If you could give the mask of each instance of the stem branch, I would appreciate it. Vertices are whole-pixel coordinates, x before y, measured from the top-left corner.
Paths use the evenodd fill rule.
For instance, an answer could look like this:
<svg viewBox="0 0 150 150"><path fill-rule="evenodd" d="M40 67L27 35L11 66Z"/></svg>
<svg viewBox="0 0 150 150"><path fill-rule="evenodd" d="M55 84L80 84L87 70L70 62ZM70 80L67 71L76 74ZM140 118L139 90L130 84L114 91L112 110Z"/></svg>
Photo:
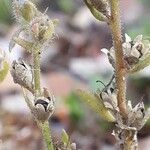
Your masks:
<svg viewBox="0 0 150 150"><path fill-rule="evenodd" d="M125 68L123 54L122 42L121 29L120 17L119 10L119 1L117 0L112 0L110 1L111 5L111 18L109 24L111 31L113 41L113 45L115 50L116 66L115 65L116 75L116 84L118 91L117 99L118 101L118 106L121 114L124 120L125 119L127 118L126 107L126 95L125 97L126 89L125 72Z"/></svg>

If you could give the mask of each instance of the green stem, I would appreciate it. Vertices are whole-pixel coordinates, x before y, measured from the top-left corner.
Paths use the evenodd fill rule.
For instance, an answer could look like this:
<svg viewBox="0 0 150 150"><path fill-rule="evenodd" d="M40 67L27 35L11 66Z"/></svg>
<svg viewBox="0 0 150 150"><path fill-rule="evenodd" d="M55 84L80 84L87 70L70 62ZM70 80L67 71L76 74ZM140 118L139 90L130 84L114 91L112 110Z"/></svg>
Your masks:
<svg viewBox="0 0 150 150"><path fill-rule="evenodd" d="M116 83L118 91L117 99L118 101L118 106L121 114L124 120L126 120L127 116L126 109L126 95L125 97L126 89L125 72L125 68L123 54L122 42L121 29L120 17L119 10L119 0L112 0L110 1L111 5L111 18L109 24L111 31L113 41L113 45L115 50L116 66L115 65L116 75Z"/></svg>
<svg viewBox="0 0 150 150"><path fill-rule="evenodd" d="M34 82L34 86L35 96L38 96L35 94L41 95L41 91L40 76L40 48L37 44L36 46L33 46L33 54L32 52L33 56L33 72Z"/></svg>
<svg viewBox="0 0 150 150"><path fill-rule="evenodd" d="M42 95L41 90L40 74L40 51L41 47L38 45L33 45L32 53L33 59L33 68L34 84L34 91L35 97L40 96ZM39 127L42 131L43 137L47 146L47 150L54 150L52 141L51 137L50 130L49 126L48 121L47 121L43 123L42 123L37 120L37 123Z"/></svg>
<svg viewBox="0 0 150 150"><path fill-rule="evenodd" d="M54 150L54 149L51 136L50 131L51 133L48 121L43 123L37 121L39 127L41 128L44 140L45 140L47 148L47 150Z"/></svg>

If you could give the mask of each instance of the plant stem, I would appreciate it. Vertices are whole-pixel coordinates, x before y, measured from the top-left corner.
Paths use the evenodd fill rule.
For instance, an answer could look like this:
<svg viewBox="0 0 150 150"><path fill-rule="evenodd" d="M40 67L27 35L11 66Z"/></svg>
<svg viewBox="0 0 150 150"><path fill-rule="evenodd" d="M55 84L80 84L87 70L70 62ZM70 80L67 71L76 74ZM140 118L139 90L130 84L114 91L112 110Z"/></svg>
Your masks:
<svg viewBox="0 0 150 150"><path fill-rule="evenodd" d="M40 78L40 46L36 45L34 46L33 47L33 54L32 52L33 56L33 70L34 84L34 88L35 96L38 96L35 94L41 95L41 91Z"/></svg>
<svg viewBox="0 0 150 150"><path fill-rule="evenodd" d="M113 41L113 45L115 50L116 66L115 65L116 77L116 84L118 91L117 99L118 101L118 106L121 114L124 120L126 120L127 116L126 109L126 95L125 97L126 89L125 72L125 68L123 54L122 42L121 29L120 17L119 10L119 0L110 0L111 6L111 17L109 23L109 24L111 31Z"/></svg>
<svg viewBox="0 0 150 150"><path fill-rule="evenodd" d="M51 136L50 132L50 128L48 122L49 121L47 121L43 123L36 121L38 122L38 126L41 128L44 140L45 140L47 148L47 150L54 150L54 149Z"/></svg>
<svg viewBox="0 0 150 150"><path fill-rule="evenodd" d="M129 130L122 130L122 133L120 134L124 135L124 141L121 145L120 143L120 148L119 146L120 150L138 150L138 144L137 135L137 131Z"/></svg>
<svg viewBox="0 0 150 150"><path fill-rule="evenodd" d="M34 91L35 97L43 95L41 93L41 89L40 74L40 48L41 48L40 46L35 44L36 45L33 45L32 53L33 61L33 69L34 85ZM42 123L37 120L37 123L39 127L42 131L43 137L47 146L47 150L54 150L52 141L51 137L50 130L49 126L48 121L47 121L43 123Z"/></svg>
<svg viewBox="0 0 150 150"><path fill-rule="evenodd" d="M121 27L119 9L119 0L110 0L111 6L111 18L109 22L109 24L111 31L113 41L113 45L115 50L115 56L116 62L115 66L116 78L116 84L118 91L117 99L118 103L119 110L125 125L128 119L128 115L126 109L126 88L125 73L126 75L125 69L124 58L122 44ZM135 141L134 137L137 136L137 133L133 134L133 133L127 130L122 130L121 128L121 132L124 136L124 143L121 144L120 147L121 150L137 150L137 141Z"/></svg>

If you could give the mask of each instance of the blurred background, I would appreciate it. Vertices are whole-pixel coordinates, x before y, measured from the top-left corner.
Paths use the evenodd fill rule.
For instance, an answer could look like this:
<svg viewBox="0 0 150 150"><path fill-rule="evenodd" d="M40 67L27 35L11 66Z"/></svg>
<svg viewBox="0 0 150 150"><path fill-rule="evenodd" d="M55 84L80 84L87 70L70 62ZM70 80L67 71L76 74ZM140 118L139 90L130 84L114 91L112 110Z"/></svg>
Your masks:
<svg viewBox="0 0 150 150"><path fill-rule="evenodd" d="M73 142L76 142L78 148L85 150L115 150L114 145L115 141L111 134L114 126L114 124L108 123L101 119L85 105L80 101L75 93L76 89L82 89L96 92L97 88L103 89L102 85L95 81L100 80L107 84L112 75L112 68L104 54L100 52L100 48L111 48L112 42L110 32L106 24L96 21L87 8L83 4L82 0L37 0L36 3L38 8L43 12L49 7L47 14L53 19L58 18L60 22L56 29L56 33L58 37L51 44L42 54L41 62L42 78L42 84L49 89L56 98L56 109L54 114L49 121L52 129L54 143L57 145L59 140L61 130L64 129L68 132ZM0 150L44 150L43 147L42 136L33 119L24 101L24 99L19 86L13 83L12 77L8 73L7 77L1 85L0 83ZM150 37L150 0L122 0L121 5L122 29L123 33L127 33L133 38L139 34L142 34L147 37ZM10 63L14 60L23 57L26 61L30 61L30 55L20 47L16 46L10 54L8 51L8 44L14 31L18 28L12 15L11 4L10 0L0 0L0 48L7 52ZM127 96L135 106L139 101L143 100L147 108L150 104L150 67L147 67L138 74L128 77L128 88ZM144 150L148 150L150 146L150 121L148 121L145 127L138 133L139 141L139 149L142 150L144 145Z"/></svg>

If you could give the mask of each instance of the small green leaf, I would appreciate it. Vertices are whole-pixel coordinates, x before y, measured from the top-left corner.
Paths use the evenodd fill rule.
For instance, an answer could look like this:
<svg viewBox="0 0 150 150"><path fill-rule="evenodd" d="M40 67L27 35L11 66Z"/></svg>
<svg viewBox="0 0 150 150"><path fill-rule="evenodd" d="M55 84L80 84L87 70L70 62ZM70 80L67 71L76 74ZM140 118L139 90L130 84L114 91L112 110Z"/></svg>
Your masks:
<svg viewBox="0 0 150 150"><path fill-rule="evenodd" d="M69 142L69 137L65 130L63 129L61 134L61 138L62 142L64 145L65 147Z"/></svg>
<svg viewBox="0 0 150 150"><path fill-rule="evenodd" d="M4 60L1 65L0 72L0 82L2 82L5 78L8 73L9 69L9 63L8 62Z"/></svg>
<svg viewBox="0 0 150 150"><path fill-rule="evenodd" d="M87 6L91 12L94 17L98 20L100 21L104 21L107 22L108 21L107 17L102 14L102 13L97 10L86 0L84 0L84 2Z"/></svg>
<svg viewBox="0 0 150 150"><path fill-rule="evenodd" d="M28 22L30 22L38 13L38 11L36 7L32 2L28 1L26 1L22 6L20 9L21 16L24 18L22 19L24 19Z"/></svg>
<svg viewBox="0 0 150 150"><path fill-rule="evenodd" d="M92 94L85 91L79 90L77 90L77 94L81 99L81 100L87 104L91 109L97 113L98 113L101 118L110 122L114 122L115 120L115 119L108 109L104 106L103 101L99 98L101 97L98 97Z"/></svg>

